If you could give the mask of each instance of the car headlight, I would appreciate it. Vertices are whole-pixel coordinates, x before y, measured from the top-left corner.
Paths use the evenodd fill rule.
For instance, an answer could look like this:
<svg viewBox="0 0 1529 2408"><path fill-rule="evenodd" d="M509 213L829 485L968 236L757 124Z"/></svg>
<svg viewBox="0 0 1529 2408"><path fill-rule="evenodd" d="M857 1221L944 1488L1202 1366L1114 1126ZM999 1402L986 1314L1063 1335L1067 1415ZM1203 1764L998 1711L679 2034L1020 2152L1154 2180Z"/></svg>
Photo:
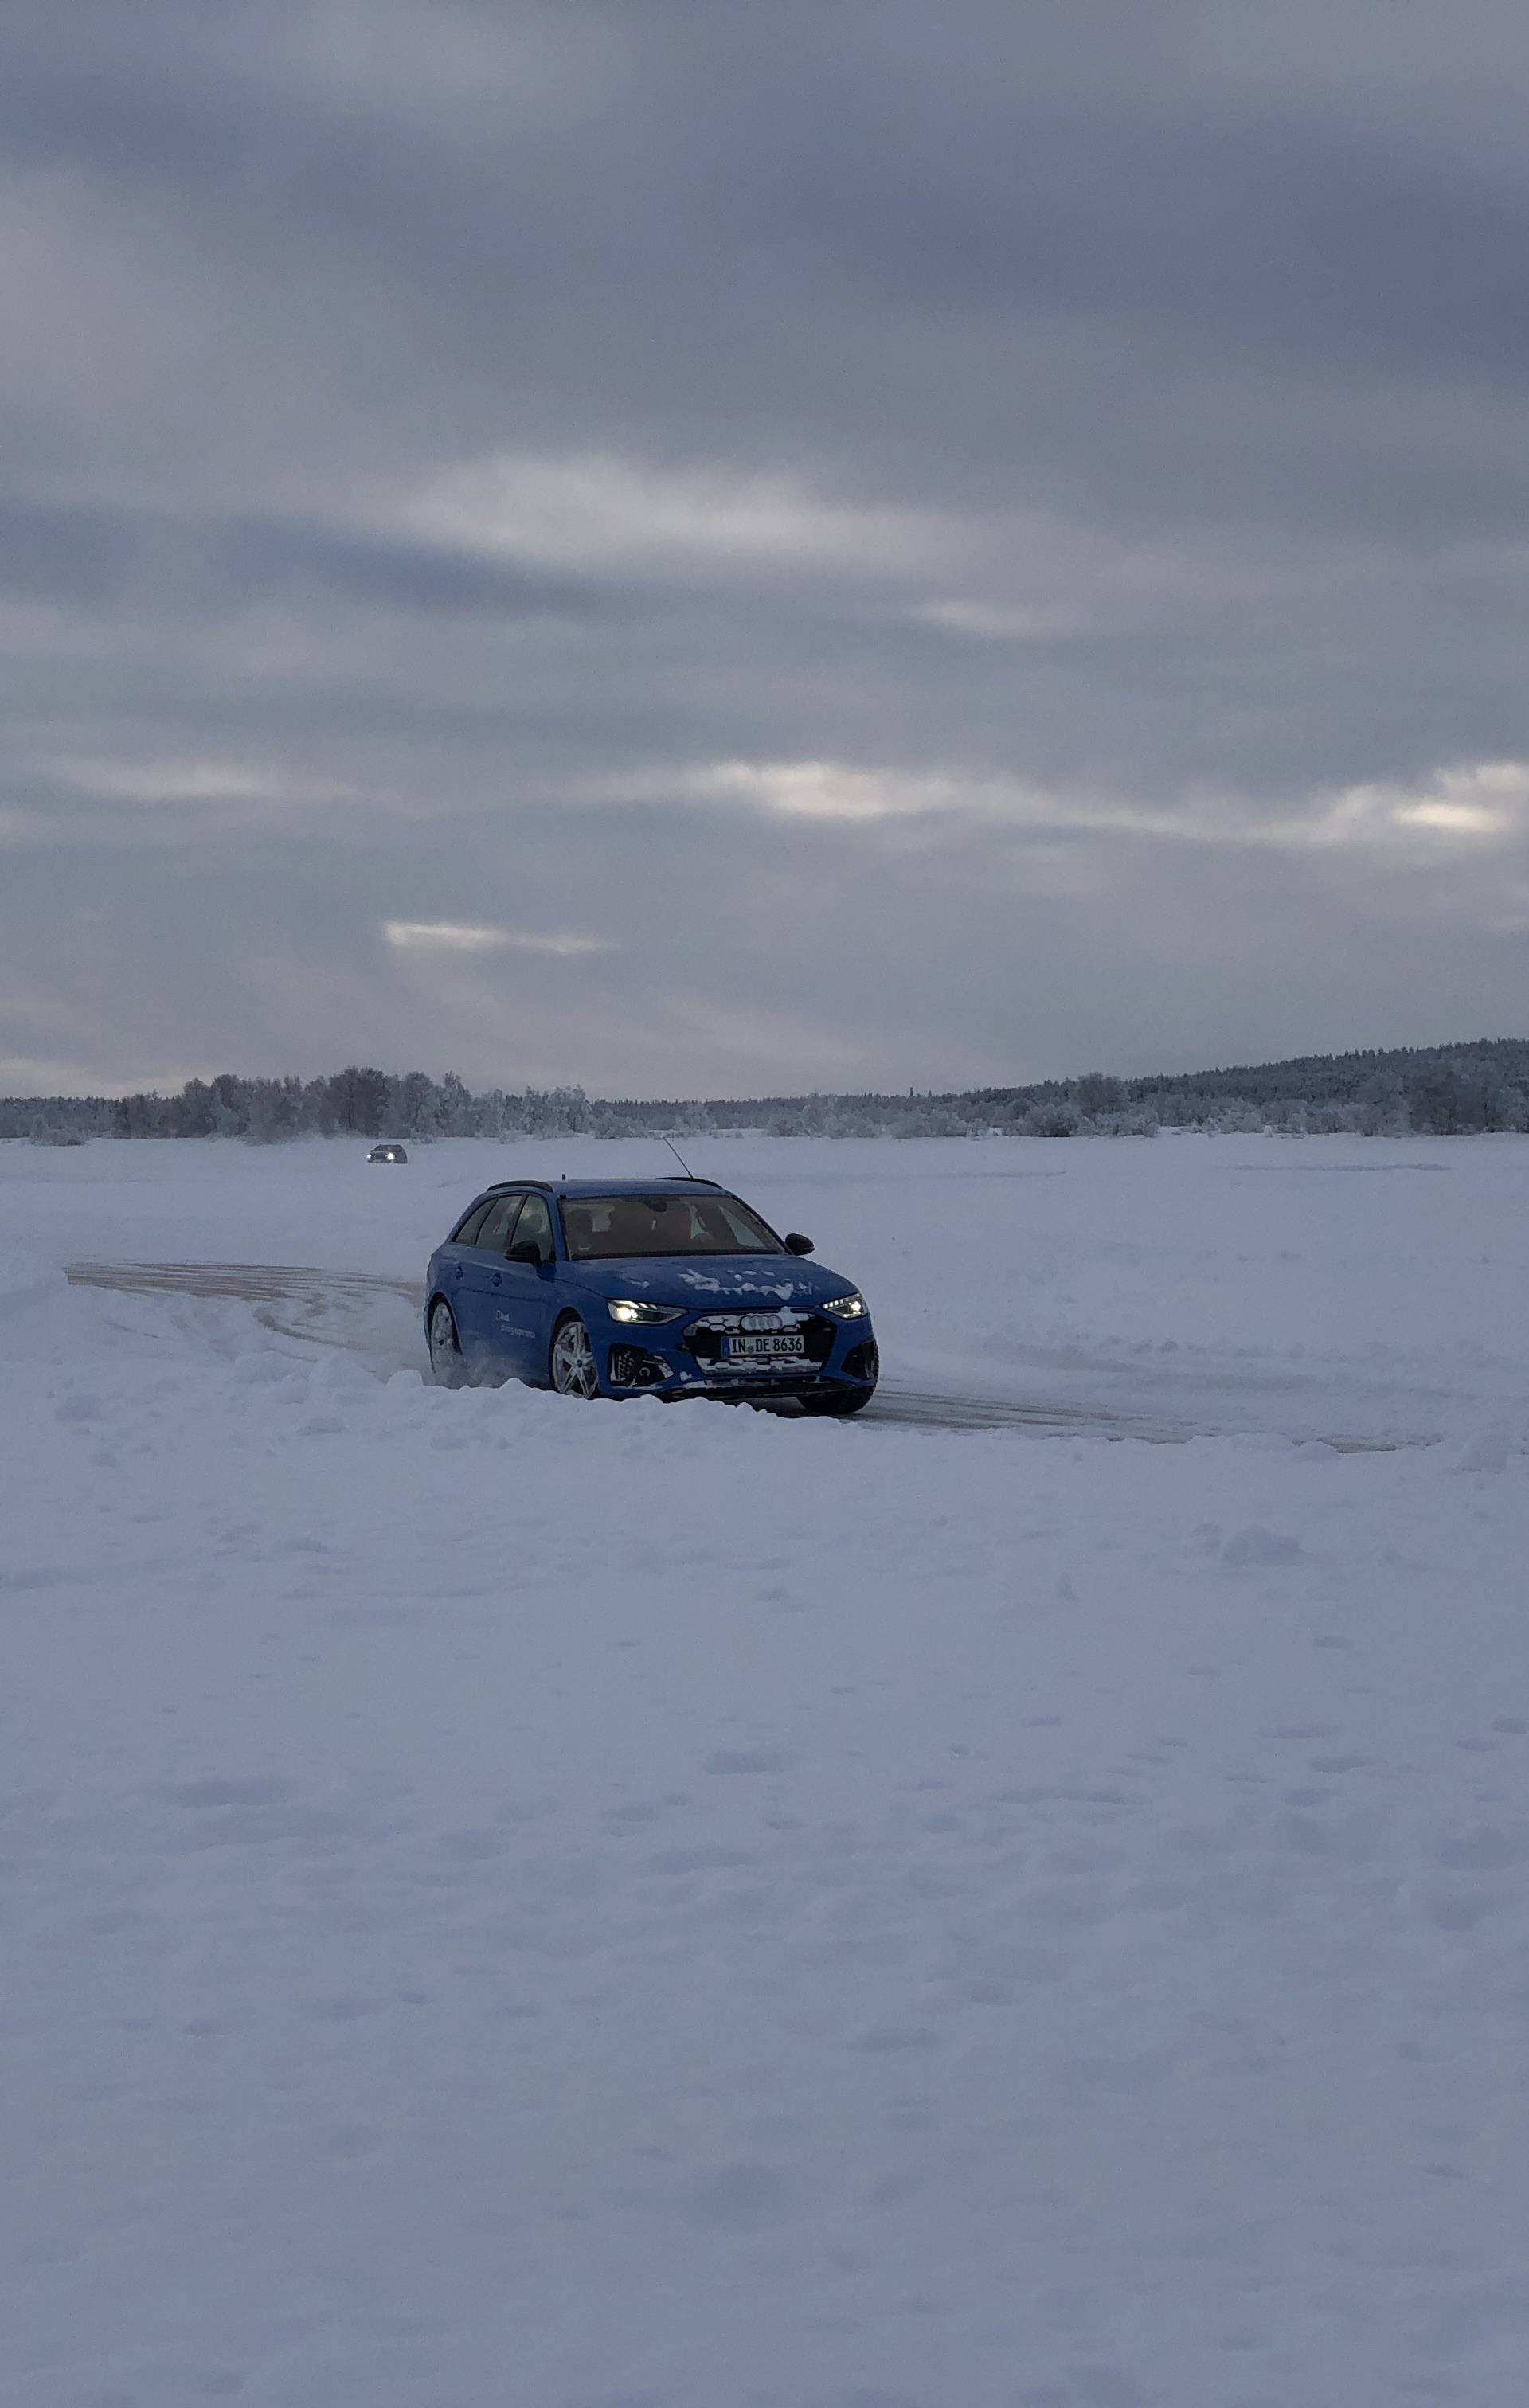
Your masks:
<svg viewBox="0 0 1529 2408"><path fill-rule="evenodd" d="M856 1291L825 1302L821 1309L830 1315L848 1321L866 1316L868 1309L863 1297Z"/></svg>
<svg viewBox="0 0 1529 2408"><path fill-rule="evenodd" d="M617 1323L651 1325L667 1323L681 1317L685 1308L669 1307L639 1300L617 1299L608 1302L609 1314Z"/></svg>

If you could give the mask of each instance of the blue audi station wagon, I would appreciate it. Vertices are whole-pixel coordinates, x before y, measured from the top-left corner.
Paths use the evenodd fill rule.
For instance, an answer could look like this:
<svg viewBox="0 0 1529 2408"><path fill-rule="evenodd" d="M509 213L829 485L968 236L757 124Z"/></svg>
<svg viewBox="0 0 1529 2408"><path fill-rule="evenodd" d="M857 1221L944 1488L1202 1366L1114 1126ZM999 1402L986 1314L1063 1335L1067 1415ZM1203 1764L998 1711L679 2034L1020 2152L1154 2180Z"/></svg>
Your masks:
<svg viewBox="0 0 1529 2408"><path fill-rule="evenodd" d="M795 1232L779 1237L742 1200L711 1181L687 1177L649 1182L506 1182L479 1195L430 1260L423 1319L434 1377L444 1385L513 1378L577 1397L708 1396L755 1403L795 1403L810 1413L841 1417L863 1410L876 1390L879 1356L865 1299L840 1275L807 1261L812 1241Z"/></svg>

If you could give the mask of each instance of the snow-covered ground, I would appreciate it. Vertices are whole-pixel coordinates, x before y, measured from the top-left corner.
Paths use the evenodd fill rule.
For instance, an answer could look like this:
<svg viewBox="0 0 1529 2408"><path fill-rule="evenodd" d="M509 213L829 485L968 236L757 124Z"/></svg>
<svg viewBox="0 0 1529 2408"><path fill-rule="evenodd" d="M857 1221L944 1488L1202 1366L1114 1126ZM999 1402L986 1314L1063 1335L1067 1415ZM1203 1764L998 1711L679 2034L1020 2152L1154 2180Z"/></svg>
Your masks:
<svg viewBox="0 0 1529 2408"><path fill-rule="evenodd" d="M0 1147L0 2155L6 2166L0 2397L8 2408L1388 2408L1404 2399L1518 2408L1529 2388L1529 1141L1161 1140L1154 1143L697 1143L690 1152L868 1291L894 1384L1073 1409L1074 1436L791 1422L746 1412L426 1388L407 1290L460 1201L506 1171L659 1168L639 1147L422 1148L405 1171L367 1168L363 1145ZM69 1263L307 1265L307 1304L66 1284Z"/></svg>

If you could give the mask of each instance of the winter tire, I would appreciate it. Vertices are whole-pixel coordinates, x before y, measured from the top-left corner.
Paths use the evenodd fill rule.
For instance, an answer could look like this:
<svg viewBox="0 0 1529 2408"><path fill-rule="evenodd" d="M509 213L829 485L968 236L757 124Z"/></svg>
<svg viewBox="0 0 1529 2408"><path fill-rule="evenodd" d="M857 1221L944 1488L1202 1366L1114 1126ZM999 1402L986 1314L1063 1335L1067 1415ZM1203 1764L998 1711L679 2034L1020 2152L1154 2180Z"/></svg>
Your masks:
<svg viewBox="0 0 1529 2408"><path fill-rule="evenodd" d="M451 1310L443 1298L437 1298L432 1308L428 1326L428 1345L433 1380L436 1385L452 1388L464 1384L466 1370Z"/></svg>
<svg viewBox="0 0 1529 2408"><path fill-rule="evenodd" d="M560 1394L590 1399L601 1394L593 1346L584 1324L577 1315L569 1314L559 1324L552 1340L550 1359L550 1371L552 1387Z"/></svg>

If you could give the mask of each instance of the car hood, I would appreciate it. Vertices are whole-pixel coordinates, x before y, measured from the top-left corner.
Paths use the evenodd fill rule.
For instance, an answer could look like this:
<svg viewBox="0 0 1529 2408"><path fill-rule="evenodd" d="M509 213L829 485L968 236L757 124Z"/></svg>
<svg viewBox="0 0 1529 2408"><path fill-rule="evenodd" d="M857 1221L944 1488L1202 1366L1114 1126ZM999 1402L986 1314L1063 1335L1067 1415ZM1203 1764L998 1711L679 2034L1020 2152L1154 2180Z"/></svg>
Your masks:
<svg viewBox="0 0 1529 2408"><path fill-rule="evenodd" d="M677 1258L666 1256L587 1260L569 1265L565 1275L574 1283L606 1298L630 1297L634 1299L693 1309L751 1307L810 1306L845 1294L853 1284L825 1267L793 1255L740 1255Z"/></svg>

